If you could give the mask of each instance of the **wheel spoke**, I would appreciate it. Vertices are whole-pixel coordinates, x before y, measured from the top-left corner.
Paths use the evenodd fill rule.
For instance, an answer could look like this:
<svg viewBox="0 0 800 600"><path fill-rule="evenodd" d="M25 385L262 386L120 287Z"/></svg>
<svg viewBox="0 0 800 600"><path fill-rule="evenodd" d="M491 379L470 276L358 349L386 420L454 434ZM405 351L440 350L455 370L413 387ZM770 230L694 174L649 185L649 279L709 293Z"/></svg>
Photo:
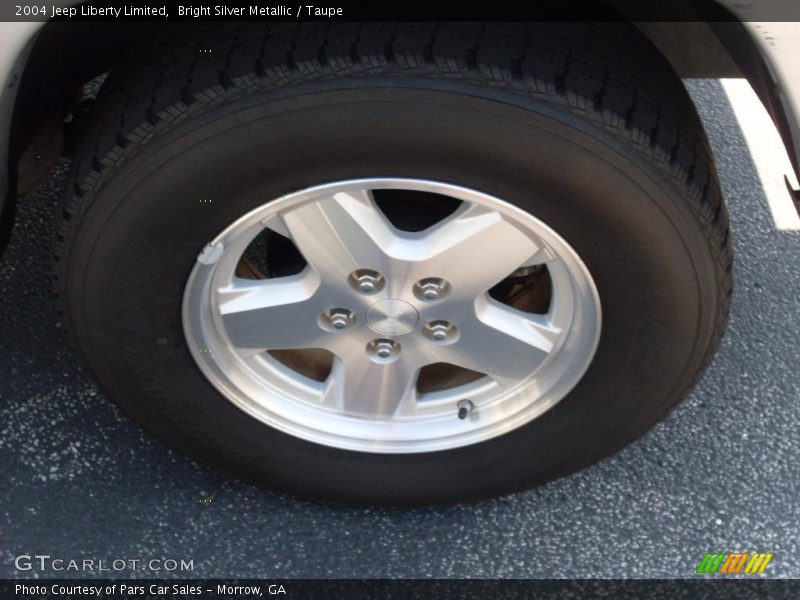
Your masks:
<svg viewBox="0 0 800 600"><path fill-rule="evenodd" d="M549 323L546 316L523 313L484 296L478 299L475 318L461 321L459 339L451 345L442 347L442 361L489 375L503 386L524 380L543 363L553 348L561 331Z"/></svg>
<svg viewBox="0 0 800 600"><path fill-rule="evenodd" d="M510 275L517 268L541 257L540 248L524 233L508 221L498 212L476 204L470 205L466 204L452 215L427 231L418 243L425 244L427 256L415 270L427 277L446 277L453 287L453 292L461 296L476 296Z"/></svg>
<svg viewBox="0 0 800 600"><path fill-rule="evenodd" d="M410 360L399 359L390 363L377 363L366 356L365 347L351 345L347 351L339 352L328 380L325 402L343 412L364 417L386 419L403 414L413 414L417 398L416 383L419 368Z"/></svg>
<svg viewBox="0 0 800 600"><path fill-rule="evenodd" d="M326 333L317 323L318 310L312 299L319 284L319 275L307 269L299 275L274 279L258 280L236 280L230 285L218 291L221 316L230 341L241 355L252 355L271 349L290 349L319 346Z"/></svg>
<svg viewBox="0 0 800 600"><path fill-rule="evenodd" d="M396 236L395 230L375 204L370 191L339 192L330 197L303 205L283 215L283 224L302 255L315 270L331 282L344 282L348 274L359 268L375 269L380 272L388 270L387 248L391 248Z"/></svg>

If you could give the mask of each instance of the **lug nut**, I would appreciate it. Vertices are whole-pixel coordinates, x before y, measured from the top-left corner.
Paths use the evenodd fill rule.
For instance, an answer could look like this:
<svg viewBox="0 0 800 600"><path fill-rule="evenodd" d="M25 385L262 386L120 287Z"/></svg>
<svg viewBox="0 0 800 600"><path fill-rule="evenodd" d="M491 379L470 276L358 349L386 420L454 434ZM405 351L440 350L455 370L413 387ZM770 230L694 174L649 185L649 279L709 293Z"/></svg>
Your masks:
<svg viewBox="0 0 800 600"><path fill-rule="evenodd" d="M373 294L382 290L385 285L385 278L379 272L369 269L359 269L350 274L348 278L351 287L360 292L366 294Z"/></svg>
<svg viewBox="0 0 800 600"><path fill-rule="evenodd" d="M321 327L330 331L335 330L340 331L349 327L355 323L355 316L353 312L347 309L341 308L334 308L325 312L320 316L319 323Z"/></svg>
<svg viewBox="0 0 800 600"><path fill-rule="evenodd" d="M433 301L438 300L445 296L449 290L449 283L441 278L426 278L418 281L414 286L414 293L418 299L426 301Z"/></svg>
<svg viewBox="0 0 800 600"><path fill-rule="evenodd" d="M397 359L401 349L400 345L396 341L388 339L377 339L370 342L367 346L367 352L374 361L384 363L392 362Z"/></svg>
<svg viewBox="0 0 800 600"><path fill-rule="evenodd" d="M437 340L441 341L447 338L447 332L445 328L441 326L437 326L439 327L434 328L432 332L432 337Z"/></svg>
<svg viewBox="0 0 800 600"><path fill-rule="evenodd" d="M338 329L342 329L348 326L348 319L346 315L341 314L337 314L331 318L331 324L334 328Z"/></svg>
<svg viewBox="0 0 800 600"><path fill-rule="evenodd" d="M438 320L427 323L422 329L423 335L433 342L441 344L449 344L455 342L459 336L459 332L455 325L447 321Z"/></svg>

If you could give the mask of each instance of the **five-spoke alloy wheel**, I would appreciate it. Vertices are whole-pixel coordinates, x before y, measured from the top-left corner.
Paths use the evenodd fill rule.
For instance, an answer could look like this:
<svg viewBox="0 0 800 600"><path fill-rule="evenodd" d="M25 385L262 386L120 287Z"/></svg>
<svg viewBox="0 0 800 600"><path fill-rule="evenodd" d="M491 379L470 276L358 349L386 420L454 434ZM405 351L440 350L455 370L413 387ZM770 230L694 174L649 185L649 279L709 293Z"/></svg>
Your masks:
<svg viewBox="0 0 800 600"><path fill-rule="evenodd" d="M190 350L205 375L231 402L263 422L310 441L346 449L379 452L422 452L447 449L483 441L525 424L558 402L583 375L597 347L602 317L597 292L585 264L561 237L538 219L501 200L473 190L434 181L386 178L342 181L297 192L262 205L224 229L200 254L185 291L183 319ZM419 232L396 229L374 200L374 191L391 190L454 198L454 212ZM299 273L276 277L245 278L238 275L247 249L265 229L290 240L307 263ZM489 292L504 280L536 268L546 270L552 287L549 304L542 313L529 313L495 299ZM288 350L328 351L331 357L330 371L320 382L290 367L273 353ZM477 374L468 382L421 393L417 382L423 368L444 364ZM460 401L470 401L469 418L458 419Z"/></svg>

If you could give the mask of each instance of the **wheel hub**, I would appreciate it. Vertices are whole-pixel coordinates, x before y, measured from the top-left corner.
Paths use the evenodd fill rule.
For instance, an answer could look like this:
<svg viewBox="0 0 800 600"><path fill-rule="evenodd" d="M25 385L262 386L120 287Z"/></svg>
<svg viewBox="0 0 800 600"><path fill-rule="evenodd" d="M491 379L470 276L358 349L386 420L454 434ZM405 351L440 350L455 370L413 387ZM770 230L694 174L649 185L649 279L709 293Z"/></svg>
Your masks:
<svg viewBox="0 0 800 600"><path fill-rule="evenodd" d="M372 330L382 335L391 336L403 335L413 330L419 321L419 313L410 303L398 299L386 299L370 306L366 314L367 323Z"/></svg>

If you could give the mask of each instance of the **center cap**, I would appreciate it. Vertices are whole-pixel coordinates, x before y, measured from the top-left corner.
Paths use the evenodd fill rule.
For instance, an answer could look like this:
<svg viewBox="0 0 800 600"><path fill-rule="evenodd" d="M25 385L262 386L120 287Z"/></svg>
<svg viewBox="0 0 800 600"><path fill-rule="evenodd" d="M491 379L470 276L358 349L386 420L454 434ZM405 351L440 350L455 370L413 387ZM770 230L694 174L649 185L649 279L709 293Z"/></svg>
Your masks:
<svg viewBox="0 0 800 600"><path fill-rule="evenodd" d="M395 299L388 299L376 303L369 307L366 318L369 326L373 331L383 335L400 335L411 331L418 323L419 315L416 309L410 304L404 301Z"/></svg>

